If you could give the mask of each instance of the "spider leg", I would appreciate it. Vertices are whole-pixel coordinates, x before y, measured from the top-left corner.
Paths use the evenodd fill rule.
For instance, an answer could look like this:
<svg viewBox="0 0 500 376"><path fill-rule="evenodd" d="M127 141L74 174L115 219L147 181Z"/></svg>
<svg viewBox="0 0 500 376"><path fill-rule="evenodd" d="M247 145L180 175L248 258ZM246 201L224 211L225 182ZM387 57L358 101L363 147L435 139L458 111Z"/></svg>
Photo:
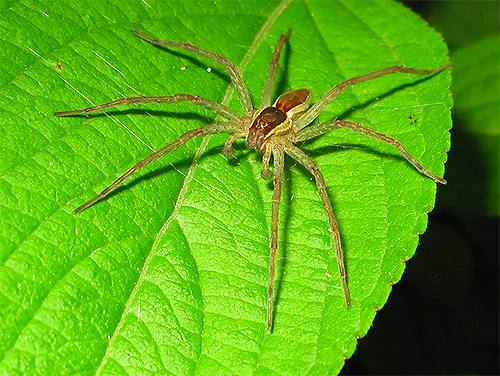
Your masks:
<svg viewBox="0 0 500 376"><path fill-rule="evenodd" d="M188 132L182 135L176 140L159 150L145 158L133 166L95 197L74 210L75 213L79 213L107 196L112 191L124 181L140 169L182 145L194 137L199 136L216 133L229 133L235 130L235 126L230 123L223 123L221 124L213 124L201 127Z"/></svg>
<svg viewBox="0 0 500 376"><path fill-rule="evenodd" d="M426 169L407 151L401 143L394 138L362 126L358 124L347 121L336 120L321 124L316 127L307 128L298 133L297 141L302 141L310 139L336 128L348 128L354 131L368 136L388 143L396 147L410 164L417 170L424 175L432 179L436 182L446 185L448 183L444 179L439 177Z"/></svg>
<svg viewBox="0 0 500 376"><path fill-rule="evenodd" d="M295 146L288 146L285 150L290 156L305 167L315 178L317 188L319 192L329 221L330 229L334 241L338 268L343 288L346 305L349 307L351 303L349 290L347 283L343 252L342 247L339 226L335 216L333 210L328 194L325 181L316 163L304 152L299 148Z"/></svg>
<svg viewBox="0 0 500 376"><path fill-rule="evenodd" d="M279 61L283 46L289 38L292 31L289 29L286 34L281 35L275 48L270 65L269 64L268 72L263 91L261 105L262 109L271 106L271 102L272 92L274 86L279 65Z"/></svg>
<svg viewBox="0 0 500 376"><path fill-rule="evenodd" d="M189 102L209 109L215 113L229 120L235 121L239 119L239 115L234 111L228 107L208 99L193 95L187 94L176 94L178 95L166 96L157 96L147 97L143 96L123 98L113 101L82 109L58 112L55 112L54 115L63 117L76 115L93 112L125 104L148 103L168 103Z"/></svg>
<svg viewBox="0 0 500 376"><path fill-rule="evenodd" d="M376 78L389 74L397 73L398 72L424 75L437 73L451 66L451 64L446 64L431 70L424 70L399 66L394 66L370 73L345 80L340 83L328 91L319 102L310 107L308 111L297 120L294 126L296 132L301 130L317 118L324 108L332 102L334 98L338 96L345 88Z"/></svg>
<svg viewBox="0 0 500 376"><path fill-rule="evenodd" d="M238 69L230 61L223 57L214 53L202 49L189 43L161 40L149 37L138 31L132 29L132 33L144 40L154 45L178 47L201 55L213 60L225 66L229 73L240 98L241 103L244 109L247 113L253 110L251 99L249 92Z"/></svg>
<svg viewBox="0 0 500 376"><path fill-rule="evenodd" d="M266 147L263 155L262 162L261 176L264 180L268 180L272 178L273 175L269 169L271 155L272 151L271 147L267 146L269 147ZM276 155L275 158L276 159ZM276 164L276 160L275 161Z"/></svg>
<svg viewBox="0 0 500 376"><path fill-rule="evenodd" d="M273 301L276 267L276 263L278 240L278 231L279 207L281 199L282 187L282 183L284 171L284 154L282 149L278 147L273 150L275 171L274 178L274 187L272 203L272 213L271 236L270 253L269 276L269 280L267 300L267 327L269 332L271 332L273 327L274 299Z"/></svg>
<svg viewBox="0 0 500 376"><path fill-rule="evenodd" d="M235 158L234 153L234 149L232 145L237 138L244 136L244 133L240 132L236 132L229 137L225 143L223 149L223 153L228 160Z"/></svg>

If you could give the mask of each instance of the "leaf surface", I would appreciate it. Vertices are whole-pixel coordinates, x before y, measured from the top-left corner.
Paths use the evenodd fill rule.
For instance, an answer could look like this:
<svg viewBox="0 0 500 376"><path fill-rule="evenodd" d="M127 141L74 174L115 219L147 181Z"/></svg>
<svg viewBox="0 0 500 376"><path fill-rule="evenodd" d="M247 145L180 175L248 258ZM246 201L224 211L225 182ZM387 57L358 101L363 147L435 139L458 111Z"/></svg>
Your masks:
<svg viewBox="0 0 500 376"><path fill-rule="evenodd" d="M435 199L436 183L420 175L390 147L345 130L333 132L304 145L324 174L342 232L353 307L345 308L326 217L314 184L304 171L287 160L287 176L281 214L277 299L274 334L266 335L265 310L268 268L268 240L271 199L270 185L260 179L260 156L238 147L239 166L231 166L219 152L224 136L192 141L138 174L106 200L75 216L72 209L94 196L137 161L191 129L212 121L213 115L188 105L121 108L88 118L54 118L51 112L84 107L126 96L191 93L222 101L229 83L226 73L211 61L182 52L155 48L130 34L132 28L163 39L187 41L225 56L240 67L257 104L277 36L291 27L293 32L280 73L279 91L303 87L311 88L314 100L340 80L393 65L431 69L447 62L447 49L439 35L403 6L393 2L241 1L200 2L123 1L91 2L4 2L0 18L2 44L0 80L0 131L3 136L0 169L0 367L1 373L210 374L336 374L355 350L356 338L366 335L375 315L404 271L404 262L413 255ZM442 176L449 143L450 114L449 71L428 78L400 74L381 78L347 90L321 116L322 121L338 117L352 120L398 138L426 168ZM234 95L231 105L238 110Z"/></svg>

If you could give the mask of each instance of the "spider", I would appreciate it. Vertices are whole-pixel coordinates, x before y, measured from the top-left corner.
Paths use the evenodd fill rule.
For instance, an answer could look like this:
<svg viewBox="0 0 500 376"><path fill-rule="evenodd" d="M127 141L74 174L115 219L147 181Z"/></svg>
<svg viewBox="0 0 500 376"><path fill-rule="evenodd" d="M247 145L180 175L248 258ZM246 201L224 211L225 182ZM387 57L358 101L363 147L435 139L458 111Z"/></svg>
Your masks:
<svg viewBox="0 0 500 376"><path fill-rule="evenodd" d="M429 70L393 66L366 74L344 80L326 92L320 100L311 106L311 91L304 88L293 90L282 94L272 103L272 92L276 79L282 49L290 36L290 31L280 36L273 53L264 85L260 108L254 108L249 92L239 71L229 60L217 54L207 51L189 43L161 40L147 36L132 29L133 34L154 45L180 48L208 58L223 65L229 73L243 108L243 116L224 105L199 96L188 94L148 97L144 96L123 98L110 102L82 109L53 113L57 116L72 116L106 109L124 104L151 103L169 103L188 102L211 110L218 116L214 123L191 130L159 150L148 156L133 166L95 197L73 211L79 213L104 198L118 186L136 172L148 164L157 160L195 137L219 133L231 134L223 146L223 152L229 160L234 158L233 143L239 138L245 138L247 147L263 154L261 174L264 179L273 179L272 215L270 237L270 250L269 279L267 293L267 330L272 333L274 305L274 289L278 243L278 217L282 191L282 187L286 154L304 167L313 176L327 216L335 250L339 273L346 305L350 306L351 300L347 282L339 225L335 216L324 179L317 165L297 144L319 136L334 129L346 128L393 145L417 171L439 183L446 185L446 181L426 169L394 138L346 120L333 120L317 125L312 123L329 104L346 88L382 76L399 72L424 75L435 74L449 67L451 63ZM271 158L273 158L274 170L269 169Z"/></svg>

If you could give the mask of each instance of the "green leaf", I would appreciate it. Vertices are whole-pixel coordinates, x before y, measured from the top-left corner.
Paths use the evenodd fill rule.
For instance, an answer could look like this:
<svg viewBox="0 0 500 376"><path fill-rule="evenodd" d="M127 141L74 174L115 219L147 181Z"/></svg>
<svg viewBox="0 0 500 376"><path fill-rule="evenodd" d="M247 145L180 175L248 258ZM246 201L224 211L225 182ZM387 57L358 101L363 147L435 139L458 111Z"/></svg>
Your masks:
<svg viewBox="0 0 500 376"><path fill-rule="evenodd" d="M187 41L225 56L240 67L257 103L273 49L279 34L292 27L292 36L280 74L280 91L307 86L313 93L313 102L340 80L393 65L434 68L447 62L447 49L440 36L406 8L396 2L237 1L201 2L123 1L89 2L5 2L1 14L0 124L2 137L0 196L0 369L2 373L229 374L336 374L355 350L356 338L366 335L375 315L404 271L404 262L413 256L435 200L436 184L418 173L392 147L344 130L335 131L303 146L321 166L341 226L353 307L345 307L326 216L315 186L306 172L287 160L285 191L281 214L277 302L274 334L266 334L266 301L271 185L260 178L260 156L238 147L239 165L229 165L220 152L224 136L193 141L140 172L107 199L76 216L71 211L96 194L137 161L187 131L209 122L214 116L189 105L113 109L105 115L82 118L55 118L51 112L83 107L124 96L163 95L188 92L221 101L228 87L228 75L211 61L183 52L155 48L130 34L132 27L163 39ZM321 116L321 121L341 116L398 138L427 169L442 176L450 139L450 74L446 71L431 77L398 74L374 80L345 91ZM239 109L233 95L232 107Z"/></svg>
<svg viewBox="0 0 500 376"><path fill-rule="evenodd" d="M456 141L450 155L449 178L449 188L443 195L443 202L454 210L498 216L500 212L500 163L499 159L500 141L499 113L500 103L500 73L498 69L498 64L500 57L500 38L497 34L483 39L476 43L458 50L452 56L452 60L455 65L453 74L455 78L453 88L455 99L454 119L456 124L453 136Z"/></svg>

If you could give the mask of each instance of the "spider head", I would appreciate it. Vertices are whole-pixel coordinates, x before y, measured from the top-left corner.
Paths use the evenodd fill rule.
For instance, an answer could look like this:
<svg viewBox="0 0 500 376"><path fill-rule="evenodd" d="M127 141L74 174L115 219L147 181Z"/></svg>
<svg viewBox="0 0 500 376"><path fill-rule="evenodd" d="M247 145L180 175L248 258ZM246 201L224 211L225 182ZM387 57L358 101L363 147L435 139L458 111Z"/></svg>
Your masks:
<svg viewBox="0 0 500 376"><path fill-rule="evenodd" d="M247 136L247 145L258 150L262 150L264 142L270 133L272 131L287 120L287 117L285 113L276 107L268 107L258 112L256 117L252 121Z"/></svg>

